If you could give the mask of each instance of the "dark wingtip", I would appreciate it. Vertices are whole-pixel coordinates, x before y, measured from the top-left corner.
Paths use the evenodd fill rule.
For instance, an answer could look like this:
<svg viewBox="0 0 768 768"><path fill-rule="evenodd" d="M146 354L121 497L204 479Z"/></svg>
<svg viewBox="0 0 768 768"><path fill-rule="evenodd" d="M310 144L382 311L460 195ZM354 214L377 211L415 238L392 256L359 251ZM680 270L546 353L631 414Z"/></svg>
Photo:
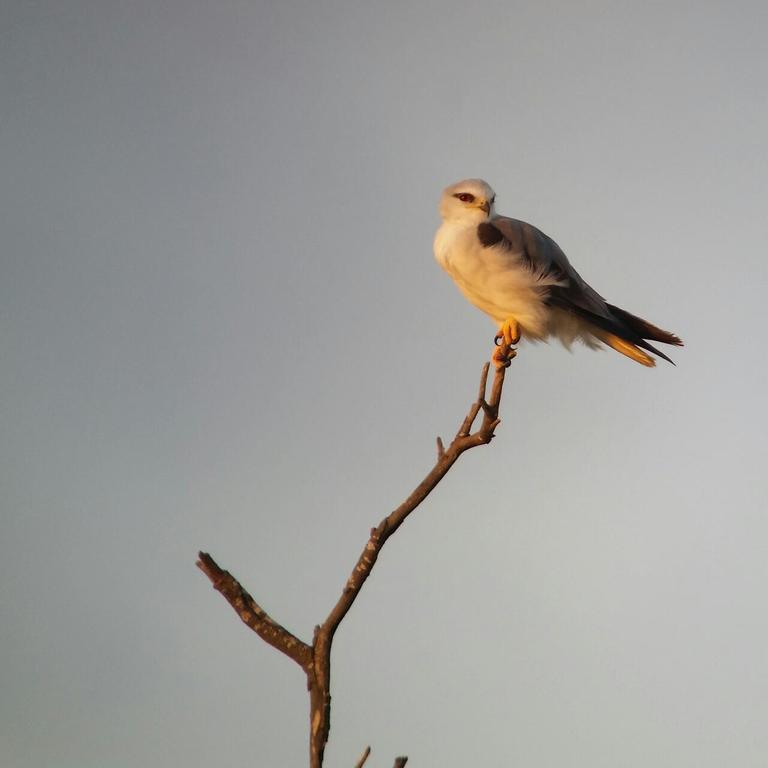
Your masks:
<svg viewBox="0 0 768 768"><path fill-rule="evenodd" d="M677 335L656 326L651 323L616 306L611 304L606 304L612 313L621 322L641 338L677 346L684 346L683 342Z"/></svg>
<svg viewBox="0 0 768 768"><path fill-rule="evenodd" d="M665 331L661 333L647 338L652 338L652 340L657 341L668 344L683 347L684 343L678 336L672 333ZM663 334L663 338L661 337Z"/></svg>
<svg viewBox="0 0 768 768"><path fill-rule="evenodd" d="M649 351L668 362L676 367L674 361L658 349L646 341L643 340L635 342L637 346L641 347Z"/></svg>

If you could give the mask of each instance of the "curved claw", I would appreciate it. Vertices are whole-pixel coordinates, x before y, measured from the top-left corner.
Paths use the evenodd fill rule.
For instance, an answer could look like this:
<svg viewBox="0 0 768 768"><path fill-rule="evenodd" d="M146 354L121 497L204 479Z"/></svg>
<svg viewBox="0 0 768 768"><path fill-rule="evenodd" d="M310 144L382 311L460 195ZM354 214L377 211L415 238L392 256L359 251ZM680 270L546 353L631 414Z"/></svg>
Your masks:
<svg viewBox="0 0 768 768"><path fill-rule="evenodd" d="M495 337L495 343L498 344L501 339L508 345L513 345L518 343L520 339L521 331L520 327L516 319L511 316L504 321Z"/></svg>

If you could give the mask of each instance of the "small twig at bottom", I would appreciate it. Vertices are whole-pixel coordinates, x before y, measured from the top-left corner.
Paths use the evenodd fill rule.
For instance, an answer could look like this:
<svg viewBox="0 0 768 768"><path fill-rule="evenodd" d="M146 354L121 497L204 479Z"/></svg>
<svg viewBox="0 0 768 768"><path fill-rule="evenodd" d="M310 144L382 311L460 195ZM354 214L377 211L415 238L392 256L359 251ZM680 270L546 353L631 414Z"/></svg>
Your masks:
<svg viewBox="0 0 768 768"><path fill-rule="evenodd" d="M355 768L362 768L371 752L371 747L367 746L355 765Z"/></svg>

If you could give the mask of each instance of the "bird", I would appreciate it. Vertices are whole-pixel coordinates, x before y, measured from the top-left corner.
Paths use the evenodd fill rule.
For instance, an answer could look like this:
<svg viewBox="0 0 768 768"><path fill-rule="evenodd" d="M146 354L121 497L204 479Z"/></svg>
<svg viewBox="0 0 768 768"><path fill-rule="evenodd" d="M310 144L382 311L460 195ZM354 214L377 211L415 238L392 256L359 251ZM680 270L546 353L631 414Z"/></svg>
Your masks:
<svg viewBox="0 0 768 768"><path fill-rule="evenodd" d="M467 299L499 325L492 358L497 368L507 366L516 353L514 347L521 338L535 342L555 337L568 349L578 339L593 350L605 345L647 367L656 366L653 354L673 364L672 360L649 342L653 341L679 346L684 344L678 336L606 301L580 276L556 242L531 224L497 214L495 208L496 193L483 179L466 179L444 188L438 208L442 219L434 240L434 254L437 261L450 276Z"/></svg>

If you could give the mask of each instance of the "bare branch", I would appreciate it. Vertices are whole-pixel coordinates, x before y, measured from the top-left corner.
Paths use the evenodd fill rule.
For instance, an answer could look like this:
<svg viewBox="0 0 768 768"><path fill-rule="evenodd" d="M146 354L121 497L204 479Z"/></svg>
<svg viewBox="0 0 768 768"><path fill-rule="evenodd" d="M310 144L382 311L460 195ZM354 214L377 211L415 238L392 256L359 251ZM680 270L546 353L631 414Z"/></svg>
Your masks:
<svg viewBox="0 0 768 768"><path fill-rule="evenodd" d="M486 362L483 367L480 380L478 395L477 400L482 401L484 400L487 387L487 379L490 368L490 362Z"/></svg>
<svg viewBox="0 0 768 768"><path fill-rule="evenodd" d="M483 404L484 400L479 400L472 405L469 412L465 418L457 433L456 437L464 437L468 435L477 416Z"/></svg>
<svg viewBox="0 0 768 768"><path fill-rule="evenodd" d="M476 445L487 444L492 439L494 429L499 424L498 413L506 368L496 369L490 403L485 402L487 380L490 364L486 363L483 367L477 401L472 405L457 435L448 447L443 449L434 467L404 502L375 527L346 584L344 591L323 625L321 629L332 633L350 608L377 559L379 552L387 540L436 486L463 452ZM470 434L474 421L485 404L483 421L477 432Z"/></svg>
<svg viewBox="0 0 768 768"><path fill-rule="evenodd" d="M355 765L355 768L363 768L366 761L371 752L371 747L367 746L366 748Z"/></svg>
<svg viewBox="0 0 768 768"><path fill-rule="evenodd" d="M214 588L224 596L244 623L260 636L263 640L292 659L305 669L310 665L312 657L312 648L298 638L271 618L230 573L220 568L209 554L200 551L196 565L208 576Z"/></svg>
<svg viewBox="0 0 768 768"><path fill-rule="evenodd" d="M450 469L462 453L470 448L490 442L499 423L498 413L506 370L506 366L496 368L490 401L486 403L487 378L491 364L486 363L482 370L477 400L471 407L456 436L447 448L443 450L433 468L402 504L380 522L371 532L368 542L360 555L339 599L323 623L316 631L313 647L316 682L323 686L328 686L322 699L323 703L319 721L313 716L310 752L322 755L330 727L330 652L334 634L336 630L356 599L376 562L380 551L388 539L431 492ZM478 431L471 433L472 426L482 408L483 419ZM507 345L501 345L500 354L508 358L514 351Z"/></svg>
<svg viewBox="0 0 768 768"><path fill-rule="evenodd" d="M471 406L456 435L446 449L441 438L437 437L437 461L431 470L404 501L374 528L345 585L341 595L322 624L316 627L311 647L272 619L255 601L232 575L221 569L209 555L201 552L197 565L210 579L215 589L221 592L244 622L265 641L294 660L305 670L310 698L310 768L321 768L330 729L331 698L330 694L331 648L335 632L355 601L372 570L385 543L431 492L465 451L490 442L500 421L498 415L506 370L516 351L503 343L493 356L500 363L495 371L490 398L486 394L490 363L485 363L481 375L477 399ZM403 768L409 758L402 756L395 759L395 768ZM368 747L356 765L362 767L371 751ZM481 425L473 432L475 422L482 411Z"/></svg>

